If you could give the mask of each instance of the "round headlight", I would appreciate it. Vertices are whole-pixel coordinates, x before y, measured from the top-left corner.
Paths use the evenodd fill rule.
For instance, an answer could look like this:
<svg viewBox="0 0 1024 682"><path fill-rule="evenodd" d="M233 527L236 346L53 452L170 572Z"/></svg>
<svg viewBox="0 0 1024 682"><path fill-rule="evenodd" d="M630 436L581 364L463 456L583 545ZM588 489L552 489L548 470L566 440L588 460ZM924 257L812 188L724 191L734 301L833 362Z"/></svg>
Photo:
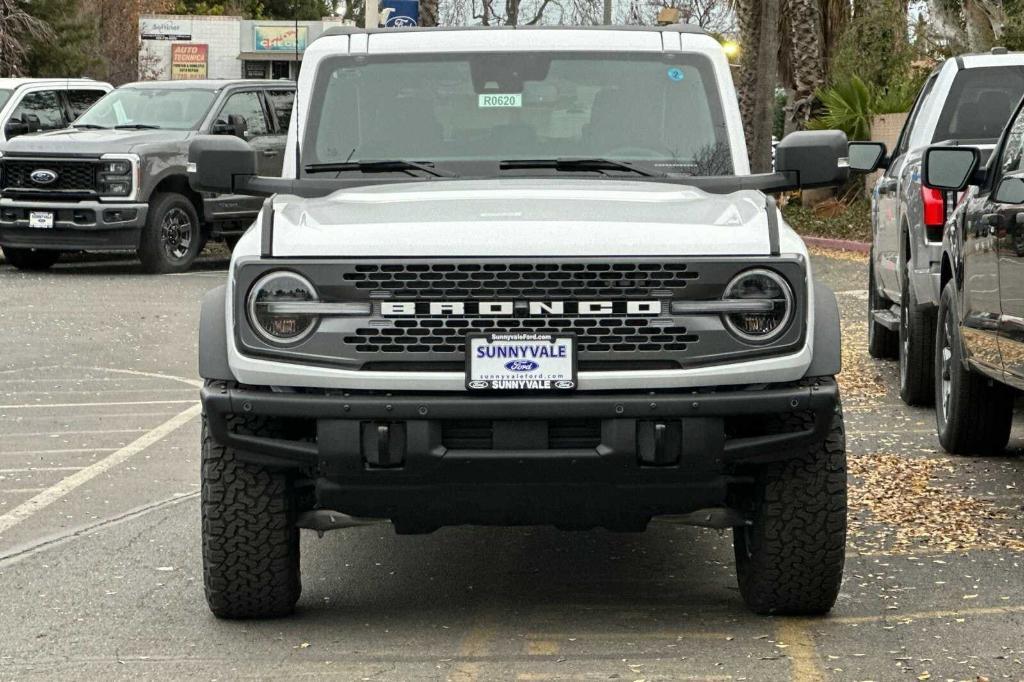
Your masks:
<svg viewBox="0 0 1024 682"><path fill-rule="evenodd" d="M302 306L289 305L318 301L317 293L311 282L294 272L278 271L266 275L257 281L250 291L248 302L248 312L251 325L264 339L276 343L295 343L303 339L312 332L318 319L317 316L302 310Z"/></svg>
<svg viewBox="0 0 1024 682"><path fill-rule="evenodd" d="M786 280L774 272L764 269L752 269L740 273L727 285L724 298L729 300L752 301L764 301L763 310L729 313L724 316L726 324L731 331L743 340L753 342L764 342L775 338L785 330L791 318L793 306L793 297L792 292Z"/></svg>

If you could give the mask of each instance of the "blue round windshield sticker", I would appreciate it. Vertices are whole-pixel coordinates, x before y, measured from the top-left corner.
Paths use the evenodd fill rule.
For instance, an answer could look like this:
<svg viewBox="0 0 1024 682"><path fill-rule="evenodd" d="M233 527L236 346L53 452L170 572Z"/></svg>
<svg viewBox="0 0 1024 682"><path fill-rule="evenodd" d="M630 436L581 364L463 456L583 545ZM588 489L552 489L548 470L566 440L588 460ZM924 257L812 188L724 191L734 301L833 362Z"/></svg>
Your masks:
<svg viewBox="0 0 1024 682"><path fill-rule="evenodd" d="M682 69L677 67L674 67L669 69L667 73L669 78L674 81L678 82L684 80L684 73Z"/></svg>

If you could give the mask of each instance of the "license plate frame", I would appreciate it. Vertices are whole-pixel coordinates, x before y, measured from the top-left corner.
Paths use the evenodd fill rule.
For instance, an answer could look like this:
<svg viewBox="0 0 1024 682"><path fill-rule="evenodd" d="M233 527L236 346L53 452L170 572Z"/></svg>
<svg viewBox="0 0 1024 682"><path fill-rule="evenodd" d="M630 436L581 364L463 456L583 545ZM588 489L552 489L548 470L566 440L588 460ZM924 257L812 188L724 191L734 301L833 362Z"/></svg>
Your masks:
<svg viewBox="0 0 1024 682"><path fill-rule="evenodd" d="M28 224L31 229L52 229L54 226L54 213L50 211L29 211Z"/></svg>
<svg viewBox="0 0 1024 682"><path fill-rule="evenodd" d="M514 333L473 333L466 336L465 386L468 392L502 394L509 393L562 393L574 391L578 386L578 346L576 334L570 333L547 333L518 332ZM489 347L515 348L520 350L502 357L478 357L478 349ZM524 363L521 369L507 367L517 361ZM544 352L550 347L549 355ZM551 368L545 371L545 365Z"/></svg>

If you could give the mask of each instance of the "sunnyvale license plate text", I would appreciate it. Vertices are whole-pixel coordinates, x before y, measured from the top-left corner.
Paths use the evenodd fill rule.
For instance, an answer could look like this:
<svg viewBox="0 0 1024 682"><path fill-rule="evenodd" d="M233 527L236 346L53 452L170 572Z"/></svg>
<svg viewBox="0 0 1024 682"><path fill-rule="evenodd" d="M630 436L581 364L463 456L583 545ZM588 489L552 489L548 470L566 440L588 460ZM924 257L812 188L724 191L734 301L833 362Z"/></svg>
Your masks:
<svg viewBox="0 0 1024 682"><path fill-rule="evenodd" d="M548 391L571 390L576 387L575 339L572 335L524 334L511 334L474 335L467 338L467 389L481 391Z"/></svg>

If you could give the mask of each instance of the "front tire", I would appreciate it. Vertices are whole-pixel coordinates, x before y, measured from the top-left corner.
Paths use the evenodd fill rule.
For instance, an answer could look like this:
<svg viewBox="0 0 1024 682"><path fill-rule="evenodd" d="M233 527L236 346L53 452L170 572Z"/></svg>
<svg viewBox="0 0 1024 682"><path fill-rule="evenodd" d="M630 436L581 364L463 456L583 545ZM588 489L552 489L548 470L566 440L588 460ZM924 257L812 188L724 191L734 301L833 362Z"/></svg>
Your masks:
<svg viewBox="0 0 1024 682"><path fill-rule="evenodd" d="M869 259L868 284L868 350L869 356L875 359L892 359L897 357L898 351L898 336L875 320L873 314L875 310L889 309L890 302L878 293L874 275L873 254Z"/></svg>
<svg viewBox="0 0 1024 682"><path fill-rule="evenodd" d="M741 594L748 608L758 614L799 615L818 615L828 612L834 604L839 592L845 560L847 485L844 424L841 408L837 408L826 439L790 460L761 468L756 472L753 490L752 525L733 529L737 576ZM790 425L806 428L809 416L798 419L801 423Z"/></svg>
<svg viewBox="0 0 1024 682"><path fill-rule="evenodd" d="M181 194L171 192L154 195L150 202L146 223L143 228L138 255L146 272L155 274L184 272L189 269L202 249L201 227L196 208L188 198Z"/></svg>
<svg viewBox="0 0 1024 682"><path fill-rule="evenodd" d="M1012 424L1013 392L1002 384L990 381L981 375L968 369L965 365L959 333L959 319L955 284L952 280L943 287L938 314L938 325L935 342L934 359L935 409L937 430L940 443L947 452L954 454L996 454L1005 450Z"/></svg>
<svg viewBox="0 0 1024 682"><path fill-rule="evenodd" d="M7 263L20 270L31 271L42 271L49 268L58 261L62 253L58 250L39 250L27 248L1 247Z"/></svg>
<svg viewBox="0 0 1024 682"><path fill-rule="evenodd" d="M901 399L908 405L930 405L935 398L934 385L935 316L934 309L919 309L914 288L910 282L909 262L903 279L900 312L899 343L899 374Z"/></svg>
<svg viewBox="0 0 1024 682"><path fill-rule="evenodd" d="M299 559L299 532L295 524L296 497L286 474L239 460L233 449L219 445L211 436L204 416L202 428L202 489L201 494L202 544L205 595L210 609L216 617L229 619L282 617L292 613L301 591ZM253 434L266 435L273 429L269 422L256 418L233 424L234 428Z"/></svg>

